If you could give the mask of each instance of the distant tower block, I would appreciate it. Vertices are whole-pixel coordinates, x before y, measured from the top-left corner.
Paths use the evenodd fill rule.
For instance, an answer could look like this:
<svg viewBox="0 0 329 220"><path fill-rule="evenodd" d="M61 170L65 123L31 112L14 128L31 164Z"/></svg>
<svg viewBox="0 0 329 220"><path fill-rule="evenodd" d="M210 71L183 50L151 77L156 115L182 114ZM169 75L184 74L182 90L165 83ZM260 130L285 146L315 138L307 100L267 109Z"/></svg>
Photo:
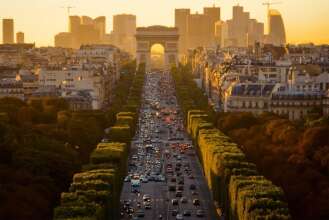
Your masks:
<svg viewBox="0 0 329 220"><path fill-rule="evenodd" d="M24 44L25 43L24 34L23 32L17 32L16 35L16 43L19 44Z"/></svg>
<svg viewBox="0 0 329 220"><path fill-rule="evenodd" d="M14 42L14 20L12 19L3 19L3 43L6 44L13 44Z"/></svg>

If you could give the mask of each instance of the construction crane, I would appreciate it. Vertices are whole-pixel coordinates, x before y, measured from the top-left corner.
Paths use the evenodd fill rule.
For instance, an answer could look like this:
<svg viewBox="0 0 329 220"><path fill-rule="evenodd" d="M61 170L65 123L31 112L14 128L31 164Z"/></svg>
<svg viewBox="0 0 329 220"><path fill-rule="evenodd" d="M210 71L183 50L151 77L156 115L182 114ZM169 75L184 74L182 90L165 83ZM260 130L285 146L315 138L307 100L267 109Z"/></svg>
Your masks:
<svg viewBox="0 0 329 220"><path fill-rule="evenodd" d="M267 6L267 12L269 12L270 8L271 5L280 4L283 2L276 2L266 1L268 2L264 2L263 5Z"/></svg>
<svg viewBox="0 0 329 220"><path fill-rule="evenodd" d="M70 5L66 6L62 6L61 8L67 9L68 16L70 16L71 9L76 8L73 6L68 6Z"/></svg>

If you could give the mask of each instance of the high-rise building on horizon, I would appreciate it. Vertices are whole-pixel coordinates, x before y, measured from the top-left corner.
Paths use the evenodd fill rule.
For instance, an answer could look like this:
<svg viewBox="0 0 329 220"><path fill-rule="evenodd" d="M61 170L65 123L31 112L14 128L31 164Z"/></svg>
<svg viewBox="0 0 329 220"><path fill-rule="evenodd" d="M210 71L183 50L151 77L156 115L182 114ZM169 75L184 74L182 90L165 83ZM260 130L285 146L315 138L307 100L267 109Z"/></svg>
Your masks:
<svg viewBox="0 0 329 220"><path fill-rule="evenodd" d="M16 43L19 44L24 44L25 42L25 38L24 40L25 37L23 32L17 32L16 35Z"/></svg>
<svg viewBox="0 0 329 220"><path fill-rule="evenodd" d="M269 32L267 38L267 42L265 43L269 43L274 45L277 46L285 45L286 43L286 37L285 28L284 24L283 19L279 11L274 9L270 9L268 12L268 28Z"/></svg>
<svg viewBox="0 0 329 220"><path fill-rule="evenodd" d="M179 53L181 54L188 50L187 40L188 36L187 37L188 17L190 14L190 9L175 9L175 27L179 28L178 29L179 37Z"/></svg>
<svg viewBox="0 0 329 220"><path fill-rule="evenodd" d="M188 23L187 38L188 48L207 47L208 47L210 43L209 38L211 26L210 28L210 20L208 16L201 14L195 13L197 14L190 14L188 17Z"/></svg>
<svg viewBox="0 0 329 220"><path fill-rule="evenodd" d="M209 28L209 33L208 37L209 37L208 41L210 42L209 46L215 46L215 28L216 22L220 21L221 19L221 14L220 7L216 7L215 6L211 7L205 7L203 12L206 17L207 15L210 23L208 26Z"/></svg>
<svg viewBox="0 0 329 220"><path fill-rule="evenodd" d="M78 16L69 16L69 28L68 32L73 33L78 33L80 24L81 24L81 18Z"/></svg>
<svg viewBox="0 0 329 220"><path fill-rule="evenodd" d="M132 54L135 54L136 46L136 41L135 37L136 31L136 16L131 14L119 14L113 16L113 32L114 44L118 47Z"/></svg>
<svg viewBox="0 0 329 220"><path fill-rule="evenodd" d="M179 53L182 54L186 53L188 49L194 48L202 46L203 47L212 47L216 45L215 30L216 23L220 21L220 8L214 6L212 7L205 7L203 10L203 14L197 13L191 15L190 9L175 9L175 25L178 29L180 37L179 42Z"/></svg>
<svg viewBox="0 0 329 220"><path fill-rule="evenodd" d="M99 31L99 36L101 40L102 41L103 41L106 33L106 17L104 16L100 16L94 19L94 24L95 28Z"/></svg>
<svg viewBox="0 0 329 220"><path fill-rule="evenodd" d="M236 5L238 6L233 6L233 17L225 22L221 24L221 47L231 47L229 46L237 47L244 47L253 46L257 42L263 42L264 34L264 23L259 22L255 19L250 19L250 12L245 12L242 6Z"/></svg>
<svg viewBox="0 0 329 220"><path fill-rule="evenodd" d="M87 16L81 16L81 24L86 25L93 25L94 23L94 21L91 17Z"/></svg>
<svg viewBox="0 0 329 220"><path fill-rule="evenodd" d="M3 44L13 44L14 42L14 20L12 19L3 19Z"/></svg>
<svg viewBox="0 0 329 220"><path fill-rule="evenodd" d="M78 48L84 44L99 44L105 42L106 30L106 16L101 16L94 19L88 16L69 16L69 23L68 32L64 32L60 33L55 36L55 46L61 47Z"/></svg>

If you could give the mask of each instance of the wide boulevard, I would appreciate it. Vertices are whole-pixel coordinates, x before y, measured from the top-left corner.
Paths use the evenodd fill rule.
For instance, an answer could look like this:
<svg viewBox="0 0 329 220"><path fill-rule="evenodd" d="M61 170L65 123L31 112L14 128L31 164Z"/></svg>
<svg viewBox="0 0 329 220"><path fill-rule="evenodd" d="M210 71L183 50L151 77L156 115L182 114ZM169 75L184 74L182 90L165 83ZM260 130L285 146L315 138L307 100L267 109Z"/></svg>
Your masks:
<svg viewBox="0 0 329 220"><path fill-rule="evenodd" d="M121 196L121 219L207 219L211 220L218 219L211 198L195 149L183 126L183 118L176 100L174 84L169 72L157 71L145 74L146 76L141 107L135 136L132 143L129 160L128 174L125 180Z"/></svg>

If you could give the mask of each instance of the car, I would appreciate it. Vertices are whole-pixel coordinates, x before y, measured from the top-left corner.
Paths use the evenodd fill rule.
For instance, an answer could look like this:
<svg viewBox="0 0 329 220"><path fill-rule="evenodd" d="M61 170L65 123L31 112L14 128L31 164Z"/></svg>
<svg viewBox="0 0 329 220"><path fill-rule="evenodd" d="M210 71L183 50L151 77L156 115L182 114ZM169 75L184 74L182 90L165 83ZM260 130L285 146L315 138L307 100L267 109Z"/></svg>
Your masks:
<svg viewBox="0 0 329 220"><path fill-rule="evenodd" d="M159 177L160 182L165 182L166 180L165 176L161 175Z"/></svg>
<svg viewBox="0 0 329 220"><path fill-rule="evenodd" d="M176 191L176 192L175 196L178 197L182 197L183 196L183 192L181 191Z"/></svg>
<svg viewBox="0 0 329 220"><path fill-rule="evenodd" d="M124 200L123 202L124 206L130 206L131 204L131 200Z"/></svg>
<svg viewBox="0 0 329 220"><path fill-rule="evenodd" d="M191 195L198 195L198 193L199 192L195 191L190 192L193 194Z"/></svg>
<svg viewBox="0 0 329 220"><path fill-rule="evenodd" d="M172 199L171 201L172 205L178 205L178 200L176 199Z"/></svg>
<svg viewBox="0 0 329 220"><path fill-rule="evenodd" d="M187 210L184 210L183 215L184 216L191 216L191 211Z"/></svg>
<svg viewBox="0 0 329 220"><path fill-rule="evenodd" d="M137 217L144 217L145 216L145 212L144 211L140 209L140 210L137 211L136 214Z"/></svg>
<svg viewBox="0 0 329 220"><path fill-rule="evenodd" d="M171 214L172 212L172 216L177 216L178 212L178 211L179 210L176 209L172 210Z"/></svg>
<svg viewBox="0 0 329 220"><path fill-rule="evenodd" d="M196 189L196 185L192 184L191 184L189 188L191 189L189 190L195 190Z"/></svg>
<svg viewBox="0 0 329 220"><path fill-rule="evenodd" d="M193 199L193 205L198 206L200 205L200 200L196 199Z"/></svg>
<svg viewBox="0 0 329 220"><path fill-rule="evenodd" d="M197 210L196 212L196 216L199 217L204 217L205 215L205 214L204 210Z"/></svg>
<svg viewBox="0 0 329 220"><path fill-rule="evenodd" d="M176 216L176 220L183 220L184 219L182 214L177 214Z"/></svg>
<svg viewBox="0 0 329 220"><path fill-rule="evenodd" d="M144 194L142 199L144 200L142 201L147 201L151 199L151 196L147 194Z"/></svg>
<svg viewBox="0 0 329 220"><path fill-rule="evenodd" d="M147 203L144 207L146 208L144 209L151 209L152 207L151 203Z"/></svg>
<svg viewBox="0 0 329 220"><path fill-rule="evenodd" d="M142 183L148 183L149 179L148 181L147 177L142 177L144 178L140 178L142 179Z"/></svg>
<svg viewBox="0 0 329 220"><path fill-rule="evenodd" d="M169 191L176 191L176 189L175 185L169 185L168 188Z"/></svg>
<svg viewBox="0 0 329 220"><path fill-rule="evenodd" d="M184 190L184 186L183 185L179 185L177 188L178 191L183 191Z"/></svg>
<svg viewBox="0 0 329 220"><path fill-rule="evenodd" d="M182 197L180 201L182 202L180 203L188 203L188 201L186 197Z"/></svg>

